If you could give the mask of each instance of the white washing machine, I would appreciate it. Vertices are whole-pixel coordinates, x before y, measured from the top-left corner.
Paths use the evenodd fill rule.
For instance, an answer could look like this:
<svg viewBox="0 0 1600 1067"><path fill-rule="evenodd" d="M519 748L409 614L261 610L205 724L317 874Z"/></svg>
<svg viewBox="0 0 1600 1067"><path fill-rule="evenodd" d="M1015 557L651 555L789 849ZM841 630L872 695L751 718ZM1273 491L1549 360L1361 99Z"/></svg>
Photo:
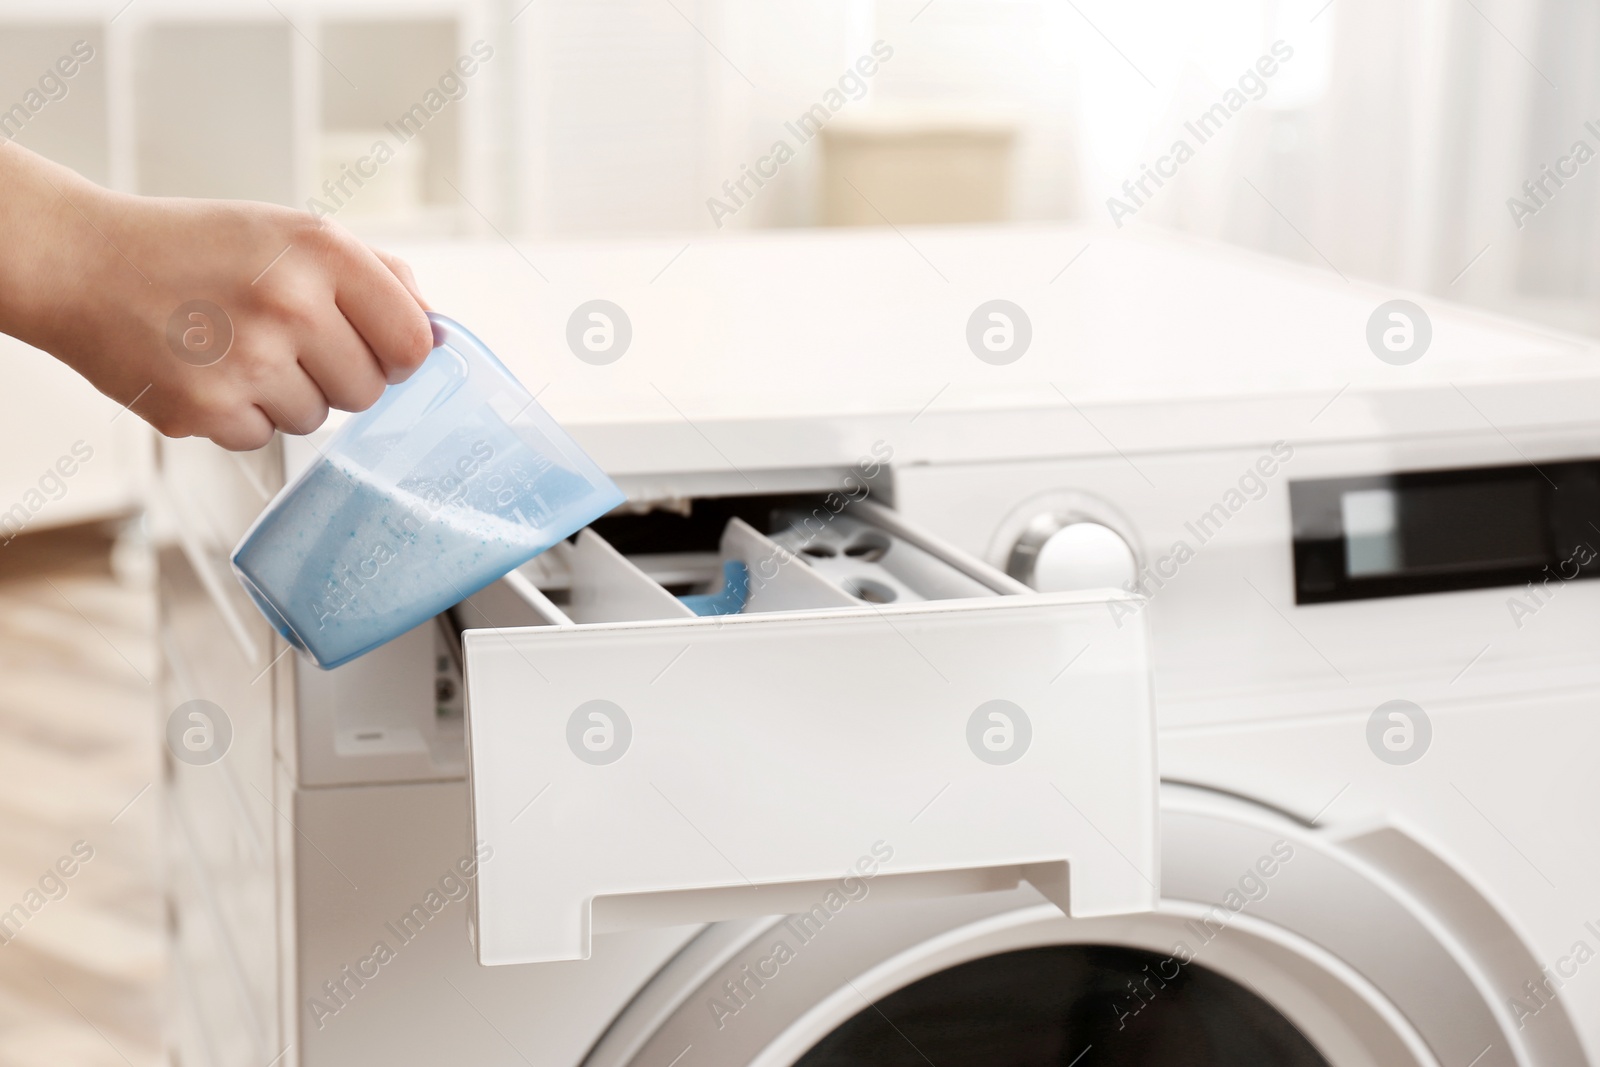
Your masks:
<svg viewBox="0 0 1600 1067"><path fill-rule="evenodd" d="M1444 305L1387 306L1395 295L1304 268L1165 237L1037 229L773 235L712 242L406 249L433 301L483 336L627 491L630 503L575 540L382 650L326 674L288 656L225 572L232 540L310 447L235 459L194 441L168 444L161 460L173 544L161 556L168 701L211 700L231 726L225 755L170 761L179 1050L183 1063L738 1064L1418 1064L1456 1066L1592 1064L1600 1054L1600 865L1592 834L1600 740L1600 585L1591 585L1600 538L1600 374L1595 346Z"/></svg>

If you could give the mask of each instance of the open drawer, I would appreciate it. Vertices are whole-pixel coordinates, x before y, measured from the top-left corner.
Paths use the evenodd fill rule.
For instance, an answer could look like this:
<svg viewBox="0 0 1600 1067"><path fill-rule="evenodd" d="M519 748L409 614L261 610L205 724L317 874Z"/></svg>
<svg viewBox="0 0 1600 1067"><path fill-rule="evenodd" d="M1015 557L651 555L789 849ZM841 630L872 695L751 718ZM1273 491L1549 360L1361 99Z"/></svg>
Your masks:
<svg viewBox="0 0 1600 1067"><path fill-rule="evenodd" d="M473 929L480 963L507 964L588 958L593 932L767 914L810 913L822 921L852 901L998 890L1026 881L1075 917L1148 910L1157 898L1156 775L1144 614L1120 591L1043 595L909 527L889 509L863 501L835 514L825 507L729 520L711 552L621 552L588 530L492 589L517 592L548 624L466 630L463 636L473 834L489 857L478 868Z"/></svg>

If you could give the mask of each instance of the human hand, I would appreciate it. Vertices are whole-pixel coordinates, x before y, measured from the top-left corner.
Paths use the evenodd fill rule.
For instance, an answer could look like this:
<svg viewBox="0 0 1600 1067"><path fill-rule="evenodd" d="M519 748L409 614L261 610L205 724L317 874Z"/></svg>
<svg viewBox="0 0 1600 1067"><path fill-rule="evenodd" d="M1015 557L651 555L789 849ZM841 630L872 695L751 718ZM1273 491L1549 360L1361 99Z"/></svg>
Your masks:
<svg viewBox="0 0 1600 1067"><path fill-rule="evenodd" d="M303 435L323 424L330 407L359 412L375 403L386 384L408 378L432 349L431 329L412 273L402 260L370 249L337 224L299 211L262 203L141 197L112 193L11 144L0 146L0 189L21 194L0 210L0 262L0 328L58 357L168 437L204 436L234 451L262 447L275 429Z"/></svg>

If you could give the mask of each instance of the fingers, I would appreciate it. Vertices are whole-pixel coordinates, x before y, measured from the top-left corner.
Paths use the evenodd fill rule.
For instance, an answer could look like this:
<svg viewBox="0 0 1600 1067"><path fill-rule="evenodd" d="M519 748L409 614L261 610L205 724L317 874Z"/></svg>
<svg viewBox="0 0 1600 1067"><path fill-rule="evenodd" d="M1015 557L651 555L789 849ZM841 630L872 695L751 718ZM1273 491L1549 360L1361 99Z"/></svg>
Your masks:
<svg viewBox="0 0 1600 1067"><path fill-rule="evenodd" d="M394 271L370 249L351 237L344 244L341 267L336 273L336 302L339 309L369 347L390 383L404 380L418 367L433 347L431 326L418 300Z"/></svg>
<svg viewBox="0 0 1600 1067"><path fill-rule="evenodd" d="M245 401L236 404L189 405L191 414L187 419L179 409L170 404L154 406L152 410L142 413L158 431L169 438L204 437L231 451L251 451L263 447L271 441L274 431L274 424L260 404ZM192 414L197 410L201 413L197 419Z"/></svg>
<svg viewBox="0 0 1600 1067"><path fill-rule="evenodd" d="M420 291L411 267L405 260L386 251L374 248L373 252L379 259L396 277L424 310L432 310Z"/></svg>
<svg viewBox="0 0 1600 1067"><path fill-rule="evenodd" d="M255 403L278 429L290 434L301 435L313 432L326 420L329 409L328 402L319 386L298 363L289 363L280 370L269 383L263 386L253 386Z"/></svg>
<svg viewBox="0 0 1600 1067"><path fill-rule="evenodd" d="M214 208L227 221L243 210L252 226L246 236L265 226L272 236L257 243L298 251L247 279L217 290L216 303L227 308L234 328L231 348L215 363L178 365L160 357L153 400L165 396L149 415L170 436L202 435L231 450L250 450L267 444L275 429L298 436L313 432L326 421L330 406L352 411L367 410L381 397L386 384L407 379L433 349L433 336L416 279L406 262L390 254L376 252L333 223L257 205L252 210ZM214 268L204 276L204 285L217 285Z"/></svg>
<svg viewBox="0 0 1600 1067"><path fill-rule="evenodd" d="M329 312L312 337L297 339L298 363L317 385L329 406L345 411L362 411L372 406L383 392L387 376L369 346L345 318L330 307Z"/></svg>
<svg viewBox="0 0 1600 1067"><path fill-rule="evenodd" d="M231 451L252 451L265 446L272 440L274 425L260 405L246 405L242 410L225 417L225 421L213 428L206 436L220 446Z"/></svg>
<svg viewBox="0 0 1600 1067"><path fill-rule="evenodd" d="M286 359L269 382L259 385L245 381L245 391L230 402L191 399L186 403L190 410L206 413L196 421L181 425L170 418L157 417L156 424L167 436L203 436L230 451L251 451L269 444L275 428L287 433L302 435L314 431L326 421L329 406L322 387L299 364ZM370 356L362 353L374 379L379 378ZM378 382L378 393L382 390L381 378Z"/></svg>

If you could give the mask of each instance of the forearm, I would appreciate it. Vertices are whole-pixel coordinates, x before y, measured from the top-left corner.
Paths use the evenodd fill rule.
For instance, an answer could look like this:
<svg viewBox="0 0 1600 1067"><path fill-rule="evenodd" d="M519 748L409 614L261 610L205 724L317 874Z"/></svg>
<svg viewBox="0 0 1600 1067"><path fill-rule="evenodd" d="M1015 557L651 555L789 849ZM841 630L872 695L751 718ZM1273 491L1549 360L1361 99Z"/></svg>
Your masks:
<svg viewBox="0 0 1600 1067"><path fill-rule="evenodd" d="M387 381L400 381L419 365L432 346L432 333L408 267L375 253L335 224L289 208L245 201L150 198L110 192L12 143L0 142L0 330L49 353L75 369L107 395L170 436L205 435L232 449L260 447L275 427L302 434L322 424L330 405L358 411L374 404Z"/></svg>
<svg viewBox="0 0 1600 1067"><path fill-rule="evenodd" d="M94 298L90 276L96 263L96 244L110 257L118 253L94 227L106 223L95 220L109 194L72 171L47 160L12 142L0 143L0 331L42 348L54 349L67 317L75 315L74 301Z"/></svg>

